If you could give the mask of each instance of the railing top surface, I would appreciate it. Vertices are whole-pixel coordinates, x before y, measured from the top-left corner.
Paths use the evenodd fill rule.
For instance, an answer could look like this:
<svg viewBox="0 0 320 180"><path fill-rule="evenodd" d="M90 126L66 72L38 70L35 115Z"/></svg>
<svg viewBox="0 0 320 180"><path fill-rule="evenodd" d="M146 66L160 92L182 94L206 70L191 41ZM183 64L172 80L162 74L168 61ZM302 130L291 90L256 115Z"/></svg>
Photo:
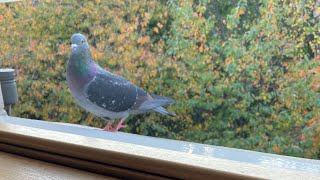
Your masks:
<svg viewBox="0 0 320 180"><path fill-rule="evenodd" d="M49 130L80 135L90 137L103 139L146 146L151 147L198 155L209 157L218 158L247 163L269 168L278 168L315 174L320 174L320 161L307 159L284 156L266 153L231 148L216 146L201 144L189 142L172 140L138 135L120 132L116 133L107 133L98 129L85 126L62 123L58 123L35 120L34 120L5 116L0 118L0 122L4 122L19 125Z"/></svg>

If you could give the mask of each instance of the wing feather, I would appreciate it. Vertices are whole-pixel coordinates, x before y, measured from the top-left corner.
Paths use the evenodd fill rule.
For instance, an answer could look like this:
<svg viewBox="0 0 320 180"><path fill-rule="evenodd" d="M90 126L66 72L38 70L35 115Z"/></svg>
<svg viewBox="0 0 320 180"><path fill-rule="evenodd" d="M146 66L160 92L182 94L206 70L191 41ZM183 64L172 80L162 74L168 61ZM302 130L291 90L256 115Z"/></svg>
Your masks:
<svg viewBox="0 0 320 180"><path fill-rule="evenodd" d="M127 80L117 75L108 72L104 72L97 75L88 85L86 89L86 95L89 101L109 111L116 112L121 112L129 110L139 102L139 99L144 99L143 97L148 95L148 93L139 88L135 85Z"/></svg>

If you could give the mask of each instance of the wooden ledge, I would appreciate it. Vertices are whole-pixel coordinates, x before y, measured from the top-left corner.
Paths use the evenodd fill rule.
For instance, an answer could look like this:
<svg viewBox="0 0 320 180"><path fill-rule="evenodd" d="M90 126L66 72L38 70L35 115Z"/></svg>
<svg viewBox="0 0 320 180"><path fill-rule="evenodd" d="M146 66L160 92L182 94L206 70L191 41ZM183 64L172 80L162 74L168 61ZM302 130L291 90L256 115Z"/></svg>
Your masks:
<svg viewBox="0 0 320 180"><path fill-rule="evenodd" d="M41 161L23 157L14 155L8 153L0 152L0 179L8 179L6 180L15 179L27 179L38 180L42 179L59 180L63 179L64 180L84 180L93 179L97 180L116 179L114 178L101 175L71 168Z"/></svg>
<svg viewBox="0 0 320 180"><path fill-rule="evenodd" d="M210 179L214 178L225 179L255 179L259 178L276 179L304 179L308 178L313 179L319 177L313 174L292 171L285 169L272 169L256 165L217 158L203 156L145 146L95 138L29 127L5 123L0 123L0 150L45 161L106 175L120 178L137 179L165 179L169 178L186 179Z"/></svg>

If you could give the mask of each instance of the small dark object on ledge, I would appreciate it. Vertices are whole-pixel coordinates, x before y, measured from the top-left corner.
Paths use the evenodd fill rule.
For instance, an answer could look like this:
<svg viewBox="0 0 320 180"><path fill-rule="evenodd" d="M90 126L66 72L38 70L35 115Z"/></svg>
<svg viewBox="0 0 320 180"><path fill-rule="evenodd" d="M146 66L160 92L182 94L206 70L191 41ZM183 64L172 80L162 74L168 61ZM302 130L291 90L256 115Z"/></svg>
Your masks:
<svg viewBox="0 0 320 180"><path fill-rule="evenodd" d="M1 87L5 109L6 110L8 115L12 114L11 113L11 105L16 103L18 100L17 85L16 87L15 73L14 69L0 69L0 77Z"/></svg>

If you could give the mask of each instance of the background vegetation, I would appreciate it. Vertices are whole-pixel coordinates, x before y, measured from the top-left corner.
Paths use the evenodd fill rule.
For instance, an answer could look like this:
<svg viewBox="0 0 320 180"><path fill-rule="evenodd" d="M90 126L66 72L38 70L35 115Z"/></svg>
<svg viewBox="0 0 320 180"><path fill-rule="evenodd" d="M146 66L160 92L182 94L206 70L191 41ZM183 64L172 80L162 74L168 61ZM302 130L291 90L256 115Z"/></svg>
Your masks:
<svg viewBox="0 0 320 180"><path fill-rule="evenodd" d="M93 57L97 63L109 70L125 77L148 91L175 99L176 103L168 108L178 114L176 118L167 117L154 113L129 117L127 121L129 127L123 131L145 135L169 138L295 156L320 159L320 83L319 48L320 40L319 21L320 8L316 0L275 0L271 1L257 0L233 0L229 1L217 0L181 0L141 1L131 0L125 1L111 0L105 1L99 0L82 2L78 1L40 1L0 4L0 59L1 67L12 67L16 69L20 101L14 107L13 112L15 116L52 121L60 121L102 127L105 123L95 116L84 111L74 101L67 87L65 75L69 52L70 38L73 33L80 32L88 37Z"/></svg>

